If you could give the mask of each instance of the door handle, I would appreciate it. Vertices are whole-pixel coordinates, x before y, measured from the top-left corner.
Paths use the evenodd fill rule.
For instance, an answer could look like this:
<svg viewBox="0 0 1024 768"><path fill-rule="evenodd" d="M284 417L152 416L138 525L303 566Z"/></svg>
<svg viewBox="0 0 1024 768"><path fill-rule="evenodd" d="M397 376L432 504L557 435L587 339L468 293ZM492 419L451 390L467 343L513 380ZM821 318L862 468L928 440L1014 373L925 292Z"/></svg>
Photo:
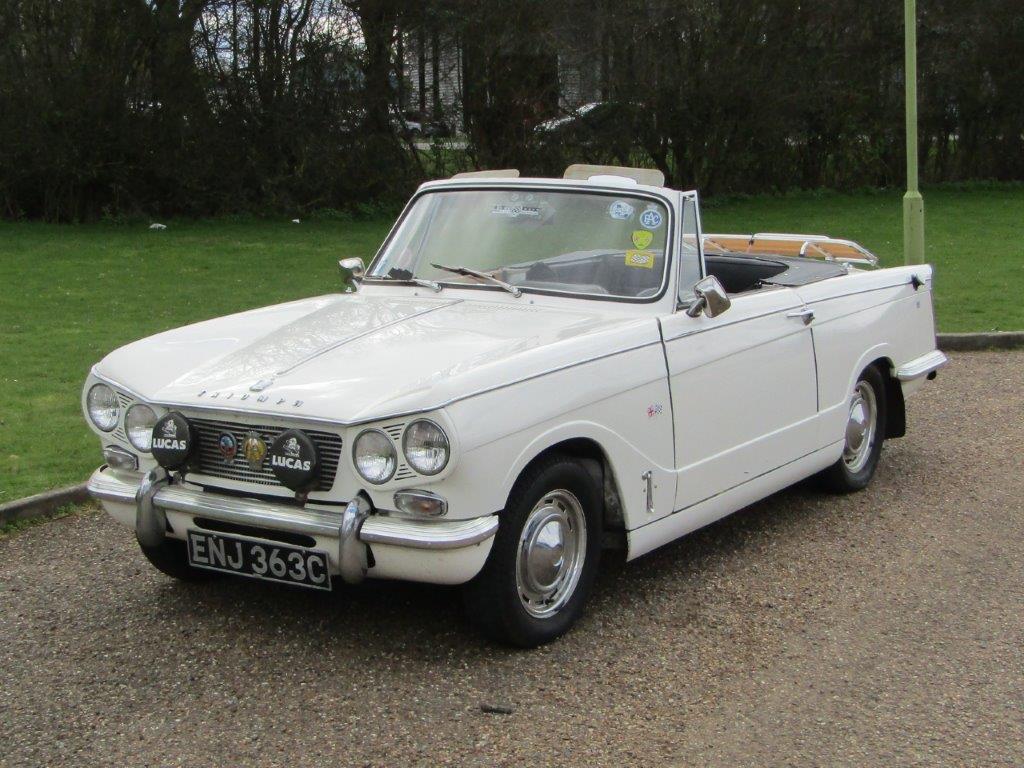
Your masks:
<svg viewBox="0 0 1024 768"><path fill-rule="evenodd" d="M814 313L812 309L808 308L803 308L803 309L787 313L787 318L797 318L803 321L804 325L808 325L814 320Z"/></svg>

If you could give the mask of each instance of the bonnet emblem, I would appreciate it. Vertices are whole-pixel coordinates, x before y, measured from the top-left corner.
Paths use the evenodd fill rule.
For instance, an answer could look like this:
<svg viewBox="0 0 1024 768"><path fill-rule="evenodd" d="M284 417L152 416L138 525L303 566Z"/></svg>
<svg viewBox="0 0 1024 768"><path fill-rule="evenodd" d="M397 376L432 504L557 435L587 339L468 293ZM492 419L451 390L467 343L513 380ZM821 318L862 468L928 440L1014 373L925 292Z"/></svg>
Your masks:
<svg viewBox="0 0 1024 768"><path fill-rule="evenodd" d="M243 454L247 462L252 470L257 471L261 468L264 460L267 454L267 446L263 439L255 432L251 431L247 435L242 447Z"/></svg>

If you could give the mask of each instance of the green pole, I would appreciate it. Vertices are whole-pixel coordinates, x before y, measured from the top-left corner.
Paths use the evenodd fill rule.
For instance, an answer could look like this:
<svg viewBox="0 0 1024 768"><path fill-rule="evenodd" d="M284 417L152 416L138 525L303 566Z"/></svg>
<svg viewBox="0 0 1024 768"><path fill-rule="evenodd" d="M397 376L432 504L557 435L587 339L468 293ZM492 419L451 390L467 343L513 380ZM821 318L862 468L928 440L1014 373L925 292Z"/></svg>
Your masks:
<svg viewBox="0 0 1024 768"><path fill-rule="evenodd" d="M903 201L904 223L904 256L906 264L924 263L924 203L918 187L917 96L916 92L917 76L916 33L916 0L905 0L905 85L907 189Z"/></svg>

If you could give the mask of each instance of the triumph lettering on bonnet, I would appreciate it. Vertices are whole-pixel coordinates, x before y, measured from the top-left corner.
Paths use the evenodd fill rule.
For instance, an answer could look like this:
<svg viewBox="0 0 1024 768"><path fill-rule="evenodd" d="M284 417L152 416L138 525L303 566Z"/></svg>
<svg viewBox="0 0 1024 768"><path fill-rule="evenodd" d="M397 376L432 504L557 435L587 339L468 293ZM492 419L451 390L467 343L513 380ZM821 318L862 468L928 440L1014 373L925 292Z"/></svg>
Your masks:
<svg viewBox="0 0 1024 768"><path fill-rule="evenodd" d="M250 399L250 393L220 392L221 391L210 394L204 389L196 394L197 398L223 399L225 400L232 399L237 393L240 401L246 401ZM291 407L296 408L300 408L304 406L304 401L300 399L296 399L291 403ZM268 401L269 396L265 394L261 394L256 397L256 402L261 403ZM287 398L280 396L274 405L283 405L289 402Z"/></svg>

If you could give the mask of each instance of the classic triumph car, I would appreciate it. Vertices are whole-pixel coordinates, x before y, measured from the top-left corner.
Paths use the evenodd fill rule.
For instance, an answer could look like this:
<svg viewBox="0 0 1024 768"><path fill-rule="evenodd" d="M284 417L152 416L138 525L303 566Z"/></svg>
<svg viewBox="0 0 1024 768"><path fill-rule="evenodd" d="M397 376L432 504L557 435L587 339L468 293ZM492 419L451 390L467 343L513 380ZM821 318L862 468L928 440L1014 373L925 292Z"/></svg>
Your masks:
<svg viewBox="0 0 1024 768"><path fill-rule="evenodd" d="M91 477L89 490L117 520L134 529L143 554L156 568L178 579L198 579L228 573L319 589L376 578L462 585L469 616L492 638L529 647L559 637L579 618L605 548L619 546L631 560L806 477L817 475L824 487L847 493L866 487L875 472L884 440L905 434L904 400L947 361L935 344L929 265L876 270L874 256L856 244L819 235L715 235L702 233L696 193L666 189L658 171L572 165L563 179L521 179L516 171L479 172L421 185L367 269L356 258L340 261L349 284L345 291L236 314L161 333L115 350L93 368L81 393L84 414L101 441L105 462Z"/></svg>

